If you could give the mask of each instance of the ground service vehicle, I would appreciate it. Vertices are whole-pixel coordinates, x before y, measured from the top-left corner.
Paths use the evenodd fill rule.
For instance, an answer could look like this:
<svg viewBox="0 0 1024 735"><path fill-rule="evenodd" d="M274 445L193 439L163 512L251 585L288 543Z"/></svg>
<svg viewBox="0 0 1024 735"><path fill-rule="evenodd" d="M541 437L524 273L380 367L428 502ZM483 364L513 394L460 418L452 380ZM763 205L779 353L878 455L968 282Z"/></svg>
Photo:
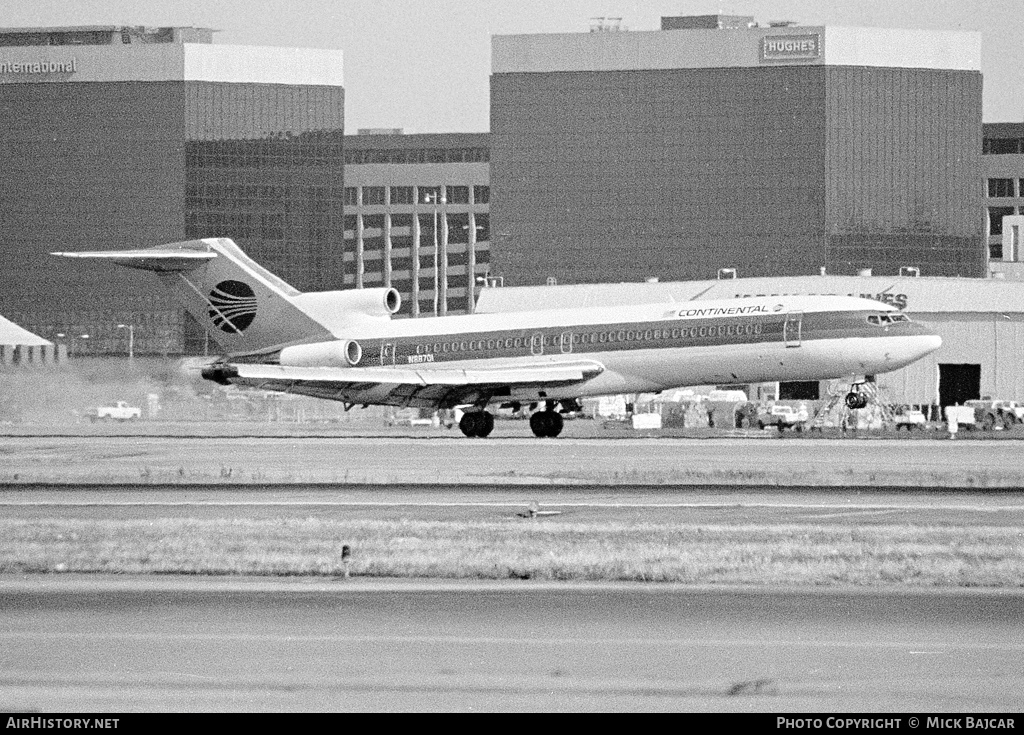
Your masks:
<svg viewBox="0 0 1024 735"><path fill-rule="evenodd" d="M973 409L974 413L974 425L984 430L989 431L999 429L1010 429L1017 421L1016 415L1010 410L1000 406L1001 401L995 401L988 399L966 400L964 405Z"/></svg>
<svg viewBox="0 0 1024 735"><path fill-rule="evenodd" d="M919 410L906 407L902 407L895 412L894 419L894 424L897 431L904 427L908 432L917 429L922 430L926 428L927 421L923 412Z"/></svg>
<svg viewBox="0 0 1024 735"><path fill-rule="evenodd" d="M124 401L118 401L114 406L101 406L90 410L89 417L91 422L95 422L99 420L109 421L113 420L120 421L126 421L137 420L141 418L141 409L130 405Z"/></svg>
<svg viewBox="0 0 1024 735"><path fill-rule="evenodd" d="M777 404L771 407L768 412L760 415L758 421L758 426L762 429L768 426L776 426L780 432L788 428L793 428L798 432L802 431L809 417L806 409L799 409L793 406Z"/></svg>
<svg viewBox="0 0 1024 735"><path fill-rule="evenodd" d="M1000 400L993 402L995 406L1006 415L1011 415L1015 423L1024 423L1024 405L1016 401L1008 401Z"/></svg>

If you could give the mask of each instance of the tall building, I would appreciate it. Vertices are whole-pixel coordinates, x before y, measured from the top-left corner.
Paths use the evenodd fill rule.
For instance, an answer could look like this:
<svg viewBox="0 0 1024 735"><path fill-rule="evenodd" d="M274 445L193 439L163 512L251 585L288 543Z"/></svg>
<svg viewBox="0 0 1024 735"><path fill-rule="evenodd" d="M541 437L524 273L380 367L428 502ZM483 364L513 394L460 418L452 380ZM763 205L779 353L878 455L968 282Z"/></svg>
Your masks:
<svg viewBox="0 0 1024 735"><path fill-rule="evenodd" d="M728 268L743 276L854 274L870 268L877 274L894 274L909 266L928 276L985 276L986 268L979 193L982 105L980 34L841 27L757 26L751 17L703 16L694 18L665 18L659 31L500 36L493 37L491 89L491 172L493 228L504 235L492 256L492 270L512 284L704 279Z"/></svg>
<svg viewBox="0 0 1024 735"><path fill-rule="evenodd" d="M1024 278L1024 244L1020 235L1024 232L1024 123L989 123L984 125L982 165L983 189L985 196L983 219L986 229L990 271L998 277L1020 279Z"/></svg>
<svg viewBox="0 0 1024 735"><path fill-rule="evenodd" d="M345 138L345 287L394 286L402 295L401 315L426 316L473 312L476 291L488 282L490 257L489 186L489 134L403 134L400 129L373 130Z"/></svg>
<svg viewBox="0 0 1024 735"><path fill-rule="evenodd" d="M303 291L341 288L343 279L342 234L344 92L341 51L213 44L208 28L97 27L0 29L0 247L6 266L0 270L0 313L50 340L69 339L72 355L127 353L132 338L135 354L175 354L207 348L197 329L147 274L136 274L49 257L48 252L142 247L198 237L232 237L252 257Z"/></svg>

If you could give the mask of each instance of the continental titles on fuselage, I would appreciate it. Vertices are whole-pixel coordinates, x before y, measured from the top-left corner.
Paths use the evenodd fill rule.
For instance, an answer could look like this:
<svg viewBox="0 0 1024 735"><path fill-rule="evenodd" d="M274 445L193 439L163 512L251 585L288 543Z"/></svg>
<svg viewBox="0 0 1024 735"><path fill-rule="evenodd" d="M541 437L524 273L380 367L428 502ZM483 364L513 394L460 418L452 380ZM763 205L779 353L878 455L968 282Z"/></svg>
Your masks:
<svg viewBox="0 0 1024 735"><path fill-rule="evenodd" d="M678 318L691 318L713 316L728 316L758 314L768 314L773 313L766 305L756 305L755 306L735 307L718 307L698 309L687 309L681 310L678 314ZM774 309L775 313L783 309L782 305L777 305Z"/></svg>

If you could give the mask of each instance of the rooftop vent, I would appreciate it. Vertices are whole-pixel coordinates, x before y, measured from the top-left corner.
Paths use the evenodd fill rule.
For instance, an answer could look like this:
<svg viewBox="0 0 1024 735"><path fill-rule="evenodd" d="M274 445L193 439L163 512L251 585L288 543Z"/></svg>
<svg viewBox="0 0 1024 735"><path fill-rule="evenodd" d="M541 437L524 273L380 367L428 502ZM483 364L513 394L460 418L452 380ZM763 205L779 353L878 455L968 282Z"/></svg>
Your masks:
<svg viewBox="0 0 1024 735"><path fill-rule="evenodd" d="M900 267L899 275L909 277L920 277L920 271L919 267L907 266Z"/></svg>
<svg viewBox="0 0 1024 735"><path fill-rule="evenodd" d="M612 32L624 31L629 30L621 24L622 17L592 17L590 25L590 33L603 32Z"/></svg>

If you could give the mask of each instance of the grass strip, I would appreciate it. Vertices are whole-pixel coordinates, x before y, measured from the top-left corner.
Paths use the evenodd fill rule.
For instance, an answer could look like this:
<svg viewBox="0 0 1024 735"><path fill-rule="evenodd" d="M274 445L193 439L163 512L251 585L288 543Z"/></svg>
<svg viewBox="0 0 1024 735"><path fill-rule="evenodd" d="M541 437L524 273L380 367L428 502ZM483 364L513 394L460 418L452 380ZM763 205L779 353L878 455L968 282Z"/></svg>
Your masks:
<svg viewBox="0 0 1024 735"><path fill-rule="evenodd" d="M0 573L89 573L308 576L343 575L342 545L352 547L350 574L359 577L673 582L677 583L821 586L825 585L1019 588L1024 586L1024 546L1020 530L1003 527L939 527L908 525L710 525L613 522L577 523L551 520L474 522L290 519L61 520L0 520Z"/></svg>

